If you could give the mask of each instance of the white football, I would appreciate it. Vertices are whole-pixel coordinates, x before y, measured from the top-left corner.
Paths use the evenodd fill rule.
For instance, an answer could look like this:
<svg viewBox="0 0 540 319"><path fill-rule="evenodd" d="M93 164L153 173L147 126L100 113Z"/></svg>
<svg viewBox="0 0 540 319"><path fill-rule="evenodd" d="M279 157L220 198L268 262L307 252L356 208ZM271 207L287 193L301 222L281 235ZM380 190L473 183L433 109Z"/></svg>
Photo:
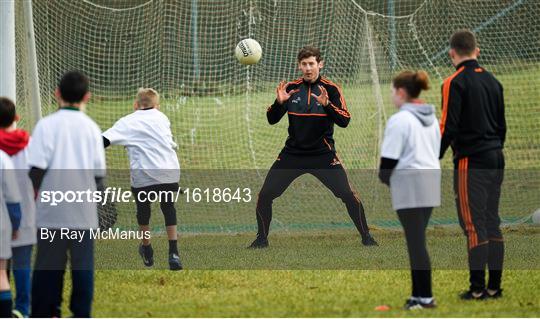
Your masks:
<svg viewBox="0 0 540 319"><path fill-rule="evenodd" d="M244 65L250 65L255 64L261 59L262 55L262 49L260 45L256 40L249 38L243 40L238 43L235 49L235 55L239 62Z"/></svg>
<svg viewBox="0 0 540 319"><path fill-rule="evenodd" d="M540 209L538 209L533 213L532 218L532 220L533 224L540 225Z"/></svg>

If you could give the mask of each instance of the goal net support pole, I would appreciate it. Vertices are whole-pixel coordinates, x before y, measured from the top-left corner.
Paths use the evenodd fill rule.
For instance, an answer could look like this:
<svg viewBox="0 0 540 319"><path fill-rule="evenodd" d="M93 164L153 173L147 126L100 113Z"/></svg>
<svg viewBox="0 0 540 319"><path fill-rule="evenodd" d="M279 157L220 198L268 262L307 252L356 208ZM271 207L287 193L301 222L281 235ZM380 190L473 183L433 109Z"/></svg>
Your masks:
<svg viewBox="0 0 540 319"><path fill-rule="evenodd" d="M30 105L33 123L34 125L42 117L40 92L39 85L39 79L36 49L34 29L33 20L32 1L23 1L24 21L27 32L26 33L26 49L28 57L28 62L27 77L28 77Z"/></svg>
<svg viewBox="0 0 540 319"><path fill-rule="evenodd" d="M9 97L12 101L16 102L16 67L15 44L15 4L14 0L4 0L0 2L0 96Z"/></svg>

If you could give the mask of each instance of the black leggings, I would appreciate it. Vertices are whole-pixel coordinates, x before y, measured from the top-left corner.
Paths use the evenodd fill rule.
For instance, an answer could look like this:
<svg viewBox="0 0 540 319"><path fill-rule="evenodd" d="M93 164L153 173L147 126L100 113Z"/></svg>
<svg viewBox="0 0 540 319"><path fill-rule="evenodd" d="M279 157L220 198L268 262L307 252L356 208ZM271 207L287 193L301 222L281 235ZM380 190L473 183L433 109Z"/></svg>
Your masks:
<svg viewBox="0 0 540 319"><path fill-rule="evenodd" d="M429 255L426 246L426 230L433 208L431 207L415 208L397 210L398 217L403 227L406 239L411 269L412 281L412 297L422 297L427 298L432 297L431 280L431 268Z"/></svg>
<svg viewBox="0 0 540 319"><path fill-rule="evenodd" d="M133 196L134 194L137 210L137 220L139 225L149 225L151 213L151 201L146 200L149 192L156 192L160 197L160 207L164 217L166 226L173 226L177 224L177 219L176 210L174 204L174 198L179 187L178 183L171 183L169 184L161 184L138 188L132 188ZM138 200L143 198L143 201Z"/></svg>
<svg viewBox="0 0 540 319"><path fill-rule="evenodd" d="M345 204L350 217L363 239L369 235L369 230L366 219L363 206L355 190L351 187L346 173L339 158L333 153L329 152L324 154L307 156L299 156L286 153L282 153L274 163L268 173L258 197L256 211L256 215L258 226L258 236L267 238L269 231L270 225L272 218L272 204L275 199L282 195L292 182L297 178L306 173L313 175L327 187L336 197L341 199ZM314 201L317 195L315 194Z"/></svg>

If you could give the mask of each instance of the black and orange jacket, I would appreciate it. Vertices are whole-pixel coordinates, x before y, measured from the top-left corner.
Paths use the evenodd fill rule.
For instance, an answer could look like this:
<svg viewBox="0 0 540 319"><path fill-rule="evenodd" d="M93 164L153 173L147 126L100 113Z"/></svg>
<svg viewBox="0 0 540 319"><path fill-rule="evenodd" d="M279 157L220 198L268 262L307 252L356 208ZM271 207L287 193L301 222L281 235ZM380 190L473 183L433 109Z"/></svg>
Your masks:
<svg viewBox="0 0 540 319"><path fill-rule="evenodd" d="M454 158L461 158L493 149L503 149L506 133L506 128L503 91L503 87L495 77L478 64L477 60L468 60L463 62L456 67L457 71L445 80L442 87L442 114L440 123L442 142L441 140L440 159L444 156L445 152L450 145L454 152Z"/></svg>
<svg viewBox="0 0 540 319"><path fill-rule="evenodd" d="M287 92L295 91L288 100L282 105L276 101L267 109L267 118L269 123L273 125L279 122L285 113L288 113L289 123L288 131L289 135L282 151L288 153L300 155L312 155L323 154L329 152L335 152L333 135L334 129L334 123L341 127L347 127L350 120L350 114L347 108L341 89L335 84L329 80L323 77L319 77L313 84L305 81L301 78L295 81L288 83L286 87ZM325 107L318 103L316 99L310 95L313 93L317 95L321 94L319 86L323 87L327 90L330 103Z"/></svg>

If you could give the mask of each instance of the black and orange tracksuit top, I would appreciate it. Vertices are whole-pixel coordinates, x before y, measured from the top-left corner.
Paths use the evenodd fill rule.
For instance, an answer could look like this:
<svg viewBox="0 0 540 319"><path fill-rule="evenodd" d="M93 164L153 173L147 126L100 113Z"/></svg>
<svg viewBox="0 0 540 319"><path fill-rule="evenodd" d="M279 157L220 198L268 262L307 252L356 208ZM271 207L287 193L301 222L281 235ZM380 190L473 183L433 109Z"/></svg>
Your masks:
<svg viewBox="0 0 540 319"><path fill-rule="evenodd" d="M503 87L493 75L480 66L476 60L468 60L463 62L456 67L457 71L445 80L442 87L442 114L440 124L442 138L440 152L440 159L451 145L454 152L454 158L461 158L490 150L503 148L506 134L506 128L503 91Z"/></svg>
<svg viewBox="0 0 540 319"><path fill-rule="evenodd" d="M333 135L334 129L334 123L341 127L347 127L351 117L346 105L341 89L335 84L324 77L320 76L315 82L310 83L301 78L287 84L286 89L287 92L295 91L288 100L282 105L275 100L274 104L269 107L267 111L267 118L269 123L273 125L279 122L286 112L289 118L288 137L282 152L300 155L317 155L335 151ZM328 93L329 99L329 105L325 107L318 103L316 99L310 95L313 93L317 95L321 94L320 86L324 87Z"/></svg>

